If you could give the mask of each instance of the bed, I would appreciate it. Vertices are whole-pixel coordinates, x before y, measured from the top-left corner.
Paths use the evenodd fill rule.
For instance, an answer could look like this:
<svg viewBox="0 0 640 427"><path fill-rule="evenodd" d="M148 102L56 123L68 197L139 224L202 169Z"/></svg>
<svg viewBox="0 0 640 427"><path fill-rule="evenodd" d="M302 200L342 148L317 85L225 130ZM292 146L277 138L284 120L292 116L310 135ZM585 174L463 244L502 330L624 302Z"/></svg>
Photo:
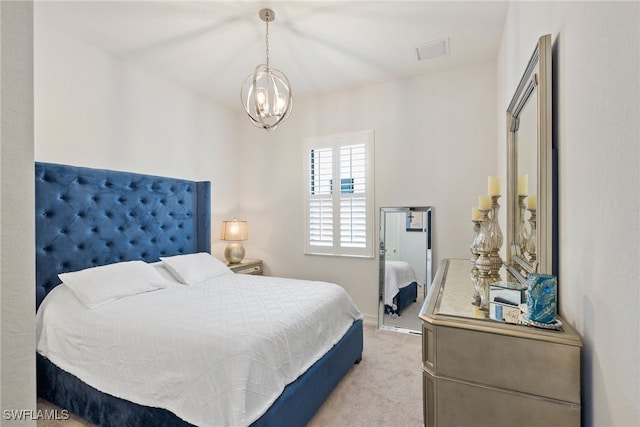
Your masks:
<svg viewBox="0 0 640 427"><path fill-rule="evenodd" d="M253 371L257 362L246 362L238 353L217 357L217 353L243 347L244 335L235 326L211 327L236 316L251 294L255 294L254 302L272 301L272 305L284 304L283 294L295 294L296 286L301 286L299 300L310 289L328 289L340 293L337 285L255 276L229 274L220 267L220 275L185 286L168 266L168 260L187 259L212 260L210 253L210 183L46 163L35 163L36 198L36 268L38 341L59 341L58 333L78 325L98 341L110 334L124 341L140 341L145 322L156 325L154 316L167 318L169 325L201 324L197 332L182 333L165 326L153 328L149 335L157 335L149 345L159 357L146 358L123 345L102 343L126 360L138 358L137 364L151 364L161 371L168 362L165 355L183 348L182 337L190 334L199 336L201 351L186 351L188 357L199 360L205 371L222 361L233 360L246 371ZM86 374L100 376L89 361L84 373L68 372L77 368L54 348L37 353L37 381L39 396L93 423L104 426L208 425L301 426L306 424L340 380L362 356L362 321L359 313L352 313L351 318L334 337L323 339L329 351L315 350L315 360L303 362L294 350L296 340L287 336L277 341L261 328L268 315L256 316L256 321L243 323L258 336L266 337L256 346L245 346L266 361L265 355L291 352L293 361L276 360L277 366L296 365L301 373L291 370L281 386L262 372L263 383L256 387L254 378L250 380L251 387L260 391L242 399L230 400L234 413L221 419L210 396L221 381L221 374L199 376L205 384L190 391L179 385L166 388L156 400L139 401L138 397L123 396L111 391L103 382L118 382L124 368L114 369L97 382L87 380ZM90 308L78 299L69 276L62 287L58 276L86 270L92 271L132 264L146 272L152 269L163 278L163 287L118 299ZM211 406L213 411L198 418L181 411L180 407L165 405L166 395L174 393L187 406ZM310 322L320 331L327 329L318 319L331 317L319 311L314 319L308 321L296 314L292 319L280 321L274 316L273 323L282 323L295 333L300 324ZM181 317L180 308L186 299L209 308L217 302L216 309ZM98 311L115 319L112 330L92 321ZM256 395L271 392L270 402L243 406ZM170 350L161 335L166 334L178 342ZM60 318L69 323L46 328L44 324ZM225 328L233 333L227 337L218 334ZM233 288L246 289L246 293L237 295ZM131 384L145 382L135 377ZM75 344L88 343L84 337ZM128 327L117 330L118 323ZM168 380L179 381L170 374ZM146 389L155 390L152 383ZM133 335L122 334L125 329ZM92 352L83 348L83 354Z"/></svg>
<svg viewBox="0 0 640 427"><path fill-rule="evenodd" d="M410 264L404 261L392 260L385 260L384 300L386 313L401 315L402 311L409 305L417 300L417 287L418 287L416 275L414 270Z"/></svg>

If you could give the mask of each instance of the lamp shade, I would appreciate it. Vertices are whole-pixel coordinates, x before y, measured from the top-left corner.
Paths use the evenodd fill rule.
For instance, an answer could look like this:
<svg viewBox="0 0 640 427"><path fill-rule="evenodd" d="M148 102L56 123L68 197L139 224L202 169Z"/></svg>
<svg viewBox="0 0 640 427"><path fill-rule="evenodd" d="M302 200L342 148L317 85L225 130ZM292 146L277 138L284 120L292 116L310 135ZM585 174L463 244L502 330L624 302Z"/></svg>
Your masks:
<svg viewBox="0 0 640 427"><path fill-rule="evenodd" d="M221 240L228 241L243 241L248 239L248 230L247 221L240 221L235 219L231 221L222 221Z"/></svg>

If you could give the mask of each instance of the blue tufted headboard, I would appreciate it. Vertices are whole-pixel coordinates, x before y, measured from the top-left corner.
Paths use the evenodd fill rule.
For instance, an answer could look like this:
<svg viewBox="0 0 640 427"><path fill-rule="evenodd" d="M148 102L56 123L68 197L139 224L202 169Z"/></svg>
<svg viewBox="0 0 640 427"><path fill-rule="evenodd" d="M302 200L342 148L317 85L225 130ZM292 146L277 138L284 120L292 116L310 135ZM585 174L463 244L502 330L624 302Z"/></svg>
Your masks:
<svg viewBox="0 0 640 427"><path fill-rule="evenodd" d="M210 182L198 182L132 173L36 162L35 166L36 272L36 308L48 292L60 283L57 274L121 261L140 260L155 262L162 256L211 251L210 221Z"/></svg>

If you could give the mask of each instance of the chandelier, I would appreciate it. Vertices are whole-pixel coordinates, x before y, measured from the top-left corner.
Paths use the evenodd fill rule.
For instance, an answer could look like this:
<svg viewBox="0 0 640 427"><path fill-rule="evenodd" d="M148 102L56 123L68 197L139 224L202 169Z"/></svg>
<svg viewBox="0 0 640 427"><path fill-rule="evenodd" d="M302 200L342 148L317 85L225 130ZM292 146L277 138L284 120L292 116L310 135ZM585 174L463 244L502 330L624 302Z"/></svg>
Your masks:
<svg viewBox="0 0 640 427"><path fill-rule="evenodd" d="M256 66L254 72L245 79L241 89L241 99L243 106L251 121L256 126L271 131L275 130L278 125L290 115L293 99L291 93L289 79L280 71L269 66L269 23L275 19L275 14L271 9L265 8L260 10L259 16L266 24L266 35L265 39L266 51L266 63Z"/></svg>

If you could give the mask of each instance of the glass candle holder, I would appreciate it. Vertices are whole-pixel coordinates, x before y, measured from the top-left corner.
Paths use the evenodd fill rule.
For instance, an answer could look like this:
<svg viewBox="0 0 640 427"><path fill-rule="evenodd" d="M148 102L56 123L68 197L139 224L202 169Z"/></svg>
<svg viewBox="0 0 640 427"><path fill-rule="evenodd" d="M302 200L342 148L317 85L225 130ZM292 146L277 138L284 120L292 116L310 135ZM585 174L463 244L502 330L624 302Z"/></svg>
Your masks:
<svg viewBox="0 0 640 427"><path fill-rule="evenodd" d="M492 277L493 262L490 257L492 246L491 237L489 233L489 228L490 220L488 216L490 209L480 209L481 216L480 221L480 229L476 241L476 249L479 255L476 261L476 266L478 270L478 275L475 287L477 288L480 296L479 310L488 311L489 307L488 295L489 289L489 285L495 281Z"/></svg>
<svg viewBox="0 0 640 427"><path fill-rule="evenodd" d="M530 213L529 222L531 231L529 237L527 241L526 249L529 256L529 260L532 262L536 261L537 257L536 256L537 247L536 234L536 209L527 209Z"/></svg>
<svg viewBox="0 0 640 427"><path fill-rule="evenodd" d="M478 274L478 269L476 265L476 262L479 256L478 250L476 248L478 236L480 232L481 224L480 218L477 220L472 220L474 234L474 238L470 246L470 250L471 254L470 261L472 265L470 273L470 277L474 285L474 294L472 304L478 306L480 305L480 295L477 282Z"/></svg>
<svg viewBox="0 0 640 427"><path fill-rule="evenodd" d="M516 230L515 241L519 252L518 255L523 256L527 251L527 246L529 238L529 230L526 223L525 216L526 209L524 199L528 196L524 195L518 195L518 213L516 226Z"/></svg>
<svg viewBox="0 0 640 427"><path fill-rule="evenodd" d="M500 206L498 203L499 195L490 197L492 202L489 218L488 229L489 238L491 247L489 256L491 260L492 268L492 277L499 277L498 273L502 265L502 260L499 253L503 242L503 235L499 225L498 216Z"/></svg>

